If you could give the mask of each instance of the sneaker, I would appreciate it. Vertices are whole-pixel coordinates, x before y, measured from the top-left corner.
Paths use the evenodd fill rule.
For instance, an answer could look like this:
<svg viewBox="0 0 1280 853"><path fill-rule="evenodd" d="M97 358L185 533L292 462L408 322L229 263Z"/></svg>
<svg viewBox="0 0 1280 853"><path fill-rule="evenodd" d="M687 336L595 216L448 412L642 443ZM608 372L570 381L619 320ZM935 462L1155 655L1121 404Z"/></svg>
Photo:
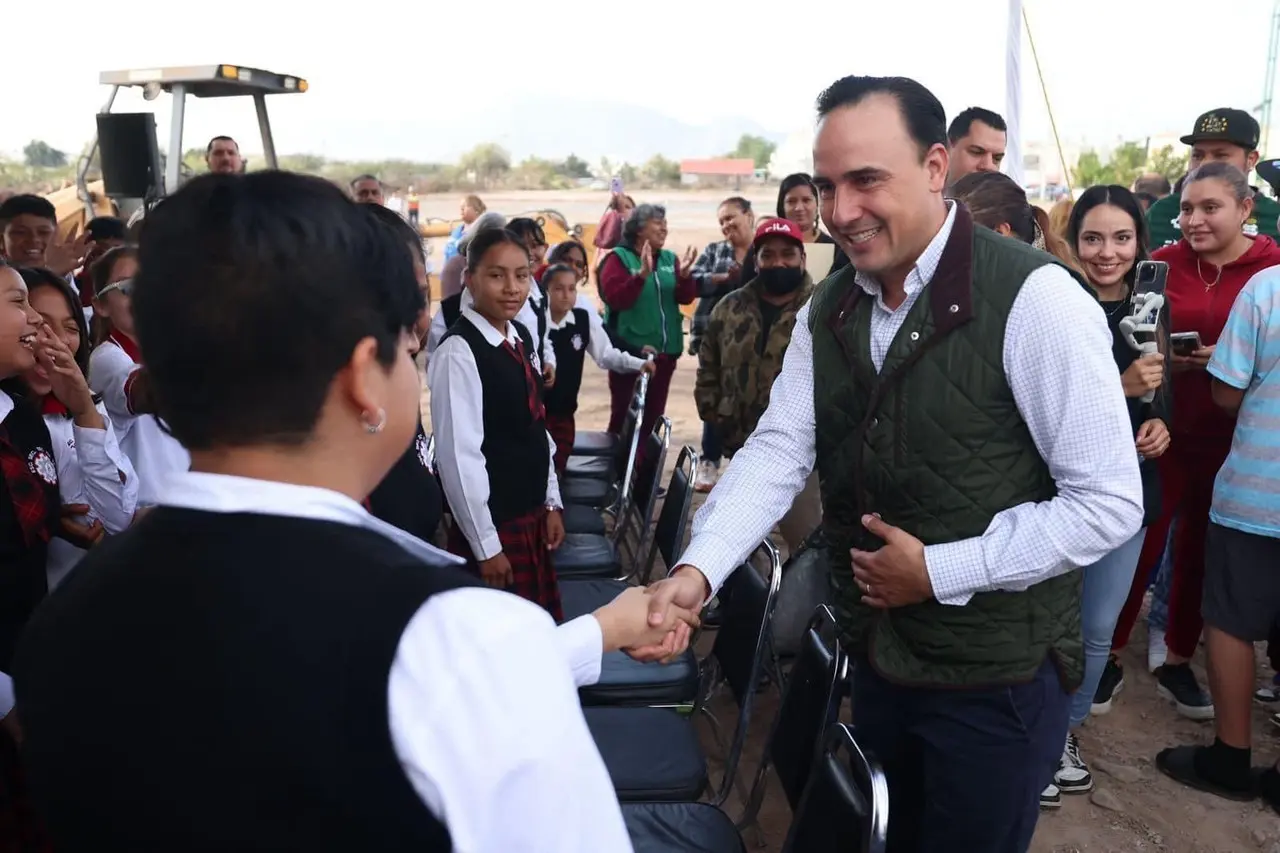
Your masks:
<svg viewBox="0 0 1280 853"><path fill-rule="evenodd" d="M1040 796L1040 809L1056 809L1061 807L1061 792L1056 784L1049 784L1042 792Z"/></svg>
<svg viewBox="0 0 1280 853"><path fill-rule="evenodd" d="M1214 720L1215 712L1211 697L1201 688L1188 663L1174 665L1164 664L1154 672L1158 682L1157 690L1160 696L1175 703L1177 711L1182 716L1195 720Z"/></svg>
<svg viewBox="0 0 1280 853"><path fill-rule="evenodd" d="M1153 674L1159 667L1164 665L1167 657L1167 647L1163 631L1154 631L1149 636L1148 640L1147 661L1148 671Z"/></svg>
<svg viewBox="0 0 1280 853"><path fill-rule="evenodd" d="M707 461L702 461L699 464L694 483L694 491L701 493L706 493L710 491L717 482L719 474L719 468L717 464Z"/></svg>
<svg viewBox="0 0 1280 853"><path fill-rule="evenodd" d="M1124 687L1124 672L1116 657L1112 655L1108 659L1093 700L1091 707L1091 714L1095 716L1104 715L1111 710L1113 699Z"/></svg>
<svg viewBox="0 0 1280 853"><path fill-rule="evenodd" d="M1088 766L1080 757L1078 740L1075 734L1068 735L1060 761L1059 768L1054 777L1054 784L1063 794L1078 794L1092 791L1094 784Z"/></svg>

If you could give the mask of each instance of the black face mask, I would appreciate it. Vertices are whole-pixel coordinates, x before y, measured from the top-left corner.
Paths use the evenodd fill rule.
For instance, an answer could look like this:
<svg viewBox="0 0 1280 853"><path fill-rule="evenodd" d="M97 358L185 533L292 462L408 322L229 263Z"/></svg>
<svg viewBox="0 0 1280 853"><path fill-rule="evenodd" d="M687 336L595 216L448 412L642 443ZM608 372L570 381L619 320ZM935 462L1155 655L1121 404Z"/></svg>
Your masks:
<svg viewBox="0 0 1280 853"><path fill-rule="evenodd" d="M780 296L792 293L799 289L803 283L805 271L803 268L780 267L760 268L758 276L762 286L766 293L775 296Z"/></svg>

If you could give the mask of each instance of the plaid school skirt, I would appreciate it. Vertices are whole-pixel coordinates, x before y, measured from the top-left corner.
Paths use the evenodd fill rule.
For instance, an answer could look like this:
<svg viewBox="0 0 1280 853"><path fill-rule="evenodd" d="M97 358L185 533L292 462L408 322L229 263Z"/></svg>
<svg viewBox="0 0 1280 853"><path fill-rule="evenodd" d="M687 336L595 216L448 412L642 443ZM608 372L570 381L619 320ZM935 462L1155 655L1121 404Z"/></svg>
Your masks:
<svg viewBox="0 0 1280 853"><path fill-rule="evenodd" d="M512 570L513 582L506 590L542 606L559 624L563 619L559 588L547 543L545 520L547 510L540 508L535 512L521 516L498 525L498 537ZM448 538L448 551L466 560L466 568L478 576L480 571L469 544L455 522L450 527Z"/></svg>
<svg viewBox="0 0 1280 853"><path fill-rule="evenodd" d="M553 415L548 413L545 418L546 427L556 446L556 451L554 457L555 470L558 476L563 474L572 450L576 434L575 418L573 414L567 415Z"/></svg>
<svg viewBox="0 0 1280 853"><path fill-rule="evenodd" d="M18 748L6 730L0 728L0 853L50 853L51 848L39 819L30 803L19 760Z"/></svg>

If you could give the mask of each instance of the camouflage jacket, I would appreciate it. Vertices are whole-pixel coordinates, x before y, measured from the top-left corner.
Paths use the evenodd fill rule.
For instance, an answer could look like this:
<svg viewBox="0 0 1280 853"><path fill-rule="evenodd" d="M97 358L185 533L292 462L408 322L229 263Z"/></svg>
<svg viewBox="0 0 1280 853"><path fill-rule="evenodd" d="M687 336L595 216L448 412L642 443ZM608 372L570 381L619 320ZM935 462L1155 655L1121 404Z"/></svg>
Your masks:
<svg viewBox="0 0 1280 853"><path fill-rule="evenodd" d="M781 369L785 352L790 342L797 313L813 292L813 282L807 274L802 285L771 326L766 340L761 341L762 321L759 282L754 280L725 296L712 311L701 342L694 394L700 418L720 429L726 453L730 455L743 446L769 403L771 387Z"/></svg>

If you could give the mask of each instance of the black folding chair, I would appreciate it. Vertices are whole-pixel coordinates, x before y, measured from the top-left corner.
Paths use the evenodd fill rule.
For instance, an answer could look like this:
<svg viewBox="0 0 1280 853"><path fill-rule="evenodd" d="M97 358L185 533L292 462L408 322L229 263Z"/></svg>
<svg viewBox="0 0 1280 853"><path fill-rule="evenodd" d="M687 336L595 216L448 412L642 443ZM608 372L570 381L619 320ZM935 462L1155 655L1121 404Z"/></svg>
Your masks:
<svg viewBox="0 0 1280 853"><path fill-rule="evenodd" d="M619 450L620 436L603 430L597 431L577 431L570 457L570 464L575 458L612 457ZM638 376L630 407L633 412L638 408L642 410L645 402L649 380L649 375L643 373Z"/></svg>
<svg viewBox="0 0 1280 853"><path fill-rule="evenodd" d="M627 573L634 574L639 571L650 540L656 497L669 447L672 428L670 419L663 417L656 424L653 433L646 438L642 464L636 468L633 482L624 489L621 513L611 535L568 532L564 541L551 555L558 579L583 578L618 578Z"/></svg>
<svg viewBox="0 0 1280 853"><path fill-rule="evenodd" d="M621 651L605 654L602 659L601 675L597 683L579 690L584 705L610 705L690 707L696 702L700 677L696 658L691 650L687 650L671 663L639 663ZM666 497L653 534L654 545L651 554L657 552L674 554L682 545L688 513L692 502L692 481L696 455L687 447L671 476ZM563 612L567 621L591 613L608 603L628 587L625 581L603 578L569 578L559 582ZM648 500L652 495L637 495L636 500Z"/></svg>
<svg viewBox="0 0 1280 853"><path fill-rule="evenodd" d="M733 741L725 759L722 777L712 804L722 807L733 791L758 685L763 674L767 635L781 575L781 560L775 547L766 540L752 557L762 556L768 562L767 575L762 575L750 560L738 568L724 584L734 592L712 649L701 667L702 685L693 715L687 716L662 708L586 707L583 712L621 801L690 801L700 797L708 781L707 762L696 735L695 722L719 682L726 682L738 703L738 717Z"/></svg>
<svg viewBox="0 0 1280 853"><path fill-rule="evenodd" d="M617 518L621 511L621 498L634 468L636 453L639 442L639 426L643 420L649 378L647 374L641 374L614 452L608 456L575 463L572 455L566 467L566 474L561 483L561 495L566 505L579 504L603 510ZM578 476L583 465L598 469L598 477Z"/></svg>
<svg viewBox="0 0 1280 853"><path fill-rule="evenodd" d="M889 791L886 777L878 762L858 745L853 727L837 723L828 729L824 748L811 773L783 848L783 853L846 853L853 850L862 853L885 853L889 810Z"/></svg>
<svg viewBox="0 0 1280 853"><path fill-rule="evenodd" d="M824 730L836 722L848 674L848 659L838 642L838 630L832 610L824 605L815 610L796 647L796 655L749 795L746 809L739 824L744 830L755 825L765 795L769 769L774 769L793 814L797 810L807 781L821 749Z"/></svg>

